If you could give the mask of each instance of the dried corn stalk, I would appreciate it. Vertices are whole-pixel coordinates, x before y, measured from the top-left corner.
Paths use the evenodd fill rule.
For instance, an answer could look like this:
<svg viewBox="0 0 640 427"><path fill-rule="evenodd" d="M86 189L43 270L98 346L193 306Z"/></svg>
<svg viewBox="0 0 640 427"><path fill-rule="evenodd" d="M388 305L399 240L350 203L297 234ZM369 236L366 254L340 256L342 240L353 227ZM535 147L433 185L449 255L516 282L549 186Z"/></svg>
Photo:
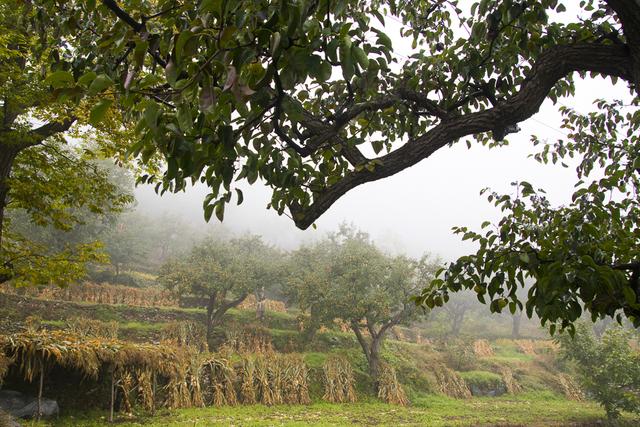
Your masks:
<svg viewBox="0 0 640 427"><path fill-rule="evenodd" d="M378 397L387 403L405 406L409 404L405 391L397 379L397 377L394 368L387 364L382 364L378 381Z"/></svg>
<svg viewBox="0 0 640 427"><path fill-rule="evenodd" d="M471 393L465 381L454 371L444 365L440 364L435 367L434 372L440 391L447 396L458 398L471 398Z"/></svg>
<svg viewBox="0 0 640 427"><path fill-rule="evenodd" d="M346 358L338 356L329 356L326 360L323 366L323 372L324 392L323 399L330 402L335 403L353 402L357 401L354 384L355 380L352 367Z"/></svg>

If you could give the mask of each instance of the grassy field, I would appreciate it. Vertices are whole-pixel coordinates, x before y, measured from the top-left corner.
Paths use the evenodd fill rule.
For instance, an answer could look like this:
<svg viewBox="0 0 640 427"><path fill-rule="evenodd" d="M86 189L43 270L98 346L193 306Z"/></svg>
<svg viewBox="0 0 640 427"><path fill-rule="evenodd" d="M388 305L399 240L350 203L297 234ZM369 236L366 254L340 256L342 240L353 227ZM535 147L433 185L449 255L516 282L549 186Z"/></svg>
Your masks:
<svg viewBox="0 0 640 427"><path fill-rule="evenodd" d="M410 407L400 407L373 401L360 402L355 404L341 404L316 403L306 406L299 405L291 406L284 405L268 407L260 405L190 409L158 412L155 417L117 418L117 425L122 426L268 426L345 426L350 425L379 426L475 426L479 425L526 426L606 425L605 413L596 403L571 401L551 392L539 392L492 398L476 398L461 400L434 395L417 398ZM54 421L24 424L37 427L96 426L107 425L106 413L95 412L79 417L64 417ZM638 425L640 418L627 415L618 425Z"/></svg>

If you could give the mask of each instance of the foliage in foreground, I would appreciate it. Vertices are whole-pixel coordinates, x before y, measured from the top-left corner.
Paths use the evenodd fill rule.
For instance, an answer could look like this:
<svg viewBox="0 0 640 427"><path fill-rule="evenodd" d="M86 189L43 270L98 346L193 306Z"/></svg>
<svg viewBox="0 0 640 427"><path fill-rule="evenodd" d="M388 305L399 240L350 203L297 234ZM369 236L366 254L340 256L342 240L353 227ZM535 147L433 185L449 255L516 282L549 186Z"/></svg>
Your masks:
<svg viewBox="0 0 640 427"><path fill-rule="evenodd" d="M573 339L565 334L559 336L558 340L562 346L564 357L575 361L584 387L591 397L597 401L604 407L609 418L619 418L621 411L626 411L640 413L640 354L630 346L631 333L619 327L615 327L607 330L600 340L596 339L589 328L585 324L580 324Z"/></svg>

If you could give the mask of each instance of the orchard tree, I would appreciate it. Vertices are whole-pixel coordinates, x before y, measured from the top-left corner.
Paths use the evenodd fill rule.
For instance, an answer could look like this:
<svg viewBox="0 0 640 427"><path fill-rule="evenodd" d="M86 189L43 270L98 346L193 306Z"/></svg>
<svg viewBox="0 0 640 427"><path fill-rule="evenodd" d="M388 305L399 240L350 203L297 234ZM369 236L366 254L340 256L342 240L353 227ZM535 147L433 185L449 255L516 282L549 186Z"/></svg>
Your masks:
<svg viewBox="0 0 640 427"><path fill-rule="evenodd" d="M121 210L132 201L131 195L112 181L109 171L99 165L99 158L115 155L120 145L127 146L127 133L111 118L105 117L104 125L94 131L87 127L95 115L89 115L87 109L98 99L90 95L97 93L96 87L86 92L69 88L68 83L75 80L73 76L93 68L92 61L83 51L65 41L65 35L74 25L64 13L50 15L31 2L18 1L0 3L0 282L11 280L14 285L57 283L61 285L84 275L86 262L107 260L96 242L80 242L76 244L50 245L29 238L27 234L17 232L18 227L11 228L9 222L13 216L19 221L25 219L33 226L46 226L68 232L85 221L87 212L99 218ZM61 241L72 240L69 232ZM80 83L86 90L89 82ZM68 138L74 138L74 143L68 143Z"/></svg>
<svg viewBox="0 0 640 427"><path fill-rule="evenodd" d="M316 244L300 248L292 256L292 261L298 270L292 274L291 283L298 306L310 314L312 325L334 326L334 319L340 319L348 324L358 340L368 363L370 375L376 382L380 373L381 361L380 351L385 338L390 329L397 325L408 323L416 316L418 310L410 298L426 281L434 269L428 264L426 258L419 263L404 256L391 257L378 250L365 233L344 227L341 231Z"/></svg>
<svg viewBox="0 0 640 427"><path fill-rule="evenodd" d="M216 329L223 324L224 316L228 310L237 306L252 292L271 285L272 275L271 262L277 262L277 257L271 256L277 253L274 249L263 243L259 237L253 236L244 237L224 241L211 239L193 248L189 254L183 258L167 262L161 269L158 279L159 283L179 296L194 296L202 299L206 308L206 319L207 339L210 344L214 341Z"/></svg>
<svg viewBox="0 0 640 427"><path fill-rule="evenodd" d="M542 162L560 162L576 156L581 159L577 167L579 179L569 204L554 207L546 197L543 189L536 189L526 182L515 183L516 191L513 195L489 194L488 198L506 214L495 226L486 221L483 225L484 231L478 232L462 227L455 229L465 239L479 243L479 250L452 263L419 299L432 307L446 301L451 290L474 289L481 301L489 303L492 311L501 311L507 307L512 314L524 309L530 318L535 313L544 323L549 322L552 335L558 327L573 332L573 323L586 311L594 321L605 316L616 317L620 323L625 315L636 327L640 325L640 254L640 204L637 196L640 189L640 110L627 108L619 102L607 103L601 100L598 112L584 115L565 108L563 126L571 136L571 142L559 141L553 144L545 144L536 157ZM527 286L526 299L517 293Z"/></svg>
<svg viewBox="0 0 640 427"><path fill-rule="evenodd" d="M526 314L536 313L553 328L570 326L584 308L595 317L623 314L638 323L638 263L634 190L640 81L640 8L635 0L534 1L530 0L431 1L377 0L203 0L196 3L164 0L62 2L52 0L21 3L35 22L49 21L32 34L55 34L65 54L43 57L48 84L73 105L88 104L95 124L116 114L135 123L136 141L129 146L129 152L144 162L163 157L166 167L140 177L140 183L156 183L159 191L178 191L199 180L212 189L204 203L205 218L223 218L226 203L243 200L235 182L261 180L273 189L270 206L280 214L287 212L302 230L310 226L341 197L359 185L393 175L466 138L468 144L502 145L505 136L538 111L544 100L574 95L574 77L603 76L626 83L633 98L627 114L599 103L595 116L582 117L566 110L569 139L542 151L541 160L577 155L584 161L578 172L582 181L595 164L606 164L604 180L582 183L571 205L556 209L539 192L521 182L518 197L493 196L507 216L490 235L459 231L480 243L480 251L453 264L448 275L427 290L420 301L432 307L447 300L447 292L470 287L496 311L508 306L514 312L523 305L512 290L528 274L537 282L527 300ZM402 35L412 41L415 53L399 61L388 33L387 20L401 21ZM620 197L608 202L601 197L612 188L620 189ZM631 133L621 133L619 115Z"/></svg>

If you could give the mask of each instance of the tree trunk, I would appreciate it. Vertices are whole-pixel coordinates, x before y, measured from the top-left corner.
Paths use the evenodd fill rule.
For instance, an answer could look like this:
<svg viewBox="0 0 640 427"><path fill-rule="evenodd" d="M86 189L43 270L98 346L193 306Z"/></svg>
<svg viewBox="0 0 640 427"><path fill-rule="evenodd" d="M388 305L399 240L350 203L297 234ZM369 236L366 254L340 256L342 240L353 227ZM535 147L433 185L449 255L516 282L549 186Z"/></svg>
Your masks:
<svg viewBox="0 0 640 427"><path fill-rule="evenodd" d="M374 390L377 394L378 388L378 383L381 367L380 349L386 332L389 328L383 327L377 334L373 329L373 327L369 327L371 337L371 341L367 342L363 335L359 325L357 322L352 321L351 324L352 331L356 334L357 339L361 346L366 358L368 364L369 372L374 384Z"/></svg>
<svg viewBox="0 0 640 427"><path fill-rule="evenodd" d="M220 338L220 334L216 337L215 329L222 324L225 313L230 309L237 306L246 298L247 294L245 293L236 299L228 301L224 299L224 294L220 295L216 293L210 296L207 305L207 342L210 349L216 348L218 344L221 344L220 339L215 339Z"/></svg>
<svg viewBox="0 0 640 427"><path fill-rule="evenodd" d="M14 161L18 153L17 149L11 146L6 142L0 140L0 261L3 265L8 262L3 252L3 239L5 207L8 203L9 184L8 182ZM10 278L10 274L9 277L0 277L0 284ZM4 265L3 267L11 268L11 265Z"/></svg>
<svg viewBox="0 0 640 427"><path fill-rule="evenodd" d="M520 311L512 315L512 332L511 334L513 339L521 337L520 336L520 328L522 315L522 311Z"/></svg>
<svg viewBox="0 0 640 427"><path fill-rule="evenodd" d="M114 414L115 396L116 393L115 388L115 371L112 367L111 372L111 390L110 405L109 422L113 422L114 418Z"/></svg>
<svg viewBox="0 0 640 427"><path fill-rule="evenodd" d="M43 394L44 374L44 358L42 358L41 361L41 370L40 374L38 391L37 402L37 409L36 420L39 421L42 415L42 398Z"/></svg>
<svg viewBox="0 0 640 427"><path fill-rule="evenodd" d="M207 318L206 320L207 324L207 328L206 335L208 344L212 338L213 330L213 323L215 306L216 298L216 294L210 296L207 305L206 309L207 313Z"/></svg>
<svg viewBox="0 0 640 427"><path fill-rule="evenodd" d="M381 372L380 348L382 341L382 336L378 335L376 338L372 339L371 345L369 353L369 372L374 382L375 391L377 392L378 390L380 372Z"/></svg>
<svg viewBox="0 0 640 427"><path fill-rule="evenodd" d="M452 313L452 326L451 328L450 335L455 337L459 336L466 312L466 308L465 310L458 311L454 310Z"/></svg>
<svg viewBox="0 0 640 427"><path fill-rule="evenodd" d="M266 302L264 286L263 286L258 290L257 290L255 294L256 298L256 317L259 322L264 322L265 316L266 306Z"/></svg>

